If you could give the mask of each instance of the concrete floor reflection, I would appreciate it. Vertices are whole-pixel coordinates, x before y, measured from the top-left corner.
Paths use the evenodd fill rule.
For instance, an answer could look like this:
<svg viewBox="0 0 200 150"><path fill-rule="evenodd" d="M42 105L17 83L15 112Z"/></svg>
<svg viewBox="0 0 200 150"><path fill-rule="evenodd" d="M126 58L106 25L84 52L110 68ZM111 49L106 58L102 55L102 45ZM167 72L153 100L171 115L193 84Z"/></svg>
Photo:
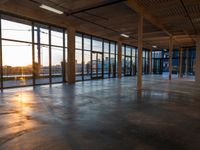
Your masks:
<svg viewBox="0 0 200 150"><path fill-rule="evenodd" d="M200 93L200 86L189 80L177 80L169 81L161 76L146 75L143 79L143 89L137 92L135 77L127 77L120 79L110 79L80 82L73 85L63 84L40 86L33 88L25 88L5 90L0 96L0 149L24 150L41 149L86 150L101 150L105 149L122 150L138 150L145 149L152 150L156 149L161 150L170 150L185 149L192 150L200 149L200 103L199 99Z"/></svg>

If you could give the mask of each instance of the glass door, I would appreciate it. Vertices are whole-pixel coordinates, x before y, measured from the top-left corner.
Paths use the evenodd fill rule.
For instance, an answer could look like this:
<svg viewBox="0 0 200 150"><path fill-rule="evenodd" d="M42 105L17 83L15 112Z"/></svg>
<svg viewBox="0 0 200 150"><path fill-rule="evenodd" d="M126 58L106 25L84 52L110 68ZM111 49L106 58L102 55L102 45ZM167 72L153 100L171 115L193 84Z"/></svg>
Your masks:
<svg viewBox="0 0 200 150"><path fill-rule="evenodd" d="M125 71L123 72L125 72L125 76L131 76L131 57L129 56L125 56L125 68L124 66Z"/></svg>
<svg viewBox="0 0 200 150"><path fill-rule="evenodd" d="M91 71L92 69L91 73L92 71L92 79L96 79L103 78L103 70L102 72L103 66L103 60L102 62L103 58L103 54L100 52L92 52L92 66Z"/></svg>
<svg viewBox="0 0 200 150"><path fill-rule="evenodd" d="M162 74L162 59L154 59L153 73L156 74Z"/></svg>

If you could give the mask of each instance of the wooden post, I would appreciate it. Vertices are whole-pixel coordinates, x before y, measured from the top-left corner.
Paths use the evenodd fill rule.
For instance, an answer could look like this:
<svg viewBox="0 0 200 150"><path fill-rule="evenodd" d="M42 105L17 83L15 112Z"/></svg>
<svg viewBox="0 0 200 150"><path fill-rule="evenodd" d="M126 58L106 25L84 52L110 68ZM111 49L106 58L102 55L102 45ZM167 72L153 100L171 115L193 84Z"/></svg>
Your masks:
<svg viewBox="0 0 200 150"><path fill-rule="evenodd" d="M173 38L174 37L170 36L169 45L169 80L172 80L172 59L173 45Z"/></svg>
<svg viewBox="0 0 200 150"><path fill-rule="evenodd" d="M179 50L179 56L180 54L179 59L180 57L179 66L179 78L182 78L182 63L183 53L183 49L181 47Z"/></svg>
<svg viewBox="0 0 200 150"><path fill-rule="evenodd" d="M138 29L138 66L137 81L137 89L140 90L142 89L142 56L143 40L143 16L141 15L139 16Z"/></svg>
<svg viewBox="0 0 200 150"><path fill-rule="evenodd" d="M118 41L118 65L117 63L118 67L118 78L121 78L122 76L122 45L121 41Z"/></svg>
<svg viewBox="0 0 200 150"><path fill-rule="evenodd" d="M70 27L70 28L67 29L68 37L68 56L67 71L67 75L68 83L75 83L75 29Z"/></svg>

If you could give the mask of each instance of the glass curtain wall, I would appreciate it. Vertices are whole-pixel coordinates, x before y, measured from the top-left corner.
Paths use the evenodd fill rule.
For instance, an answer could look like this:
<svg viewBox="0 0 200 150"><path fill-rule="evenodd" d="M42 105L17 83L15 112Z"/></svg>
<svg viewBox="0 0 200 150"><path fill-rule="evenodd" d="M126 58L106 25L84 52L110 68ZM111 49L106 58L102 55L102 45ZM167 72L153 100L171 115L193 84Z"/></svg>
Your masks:
<svg viewBox="0 0 200 150"><path fill-rule="evenodd" d="M169 71L169 50L165 49L162 50L152 51L152 55L153 71L154 74L161 74L168 75ZM194 75L195 73L195 59L196 51L194 47L190 47L192 48L183 48L183 52L182 70L183 75ZM178 49L174 49L172 55L172 74L174 74L178 75L180 62L180 53Z"/></svg>
<svg viewBox="0 0 200 150"><path fill-rule="evenodd" d="M167 73L169 72L169 50L165 49L163 49L162 54L162 62L161 60L162 64L162 72Z"/></svg>
<svg viewBox="0 0 200 150"><path fill-rule="evenodd" d="M22 86L31 85L33 84L32 63L32 29L31 22L15 18L8 16L2 15L1 21L1 25L2 41L1 39L2 45L2 69L3 87L11 87Z"/></svg>
<svg viewBox="0 0 200 150"><path fill-rule="evenodd" d="M116 62L117 57L116 44L115 42L100 38L91 35L87 35L82 33L77 33L76 36L76 81L84 80L97 79L107 78L116 77Z"/></svg>
<svg viewBox="0 0 200 150"><path fill-rule="evenodd" d="M196 49L194 48L189 48L189 52L188 65L188 74L191 75L195 75L195 63L196 53Z"/></svg>
<svg viewBox="0 0 200 150"><path fill-rule="evenodd" d="M110 71L109 75L111 75L108 77L114 77L112 78L116 77L116 58L117 60L116 51L116 44L114 42L110 42L110 65L109 69Z"/></svg>
<svg viewBox="0 0 200 150"><path fill-rule="evenodd" d="M1 40L0 65L1 69L0 73L1 81L0 87L3 88L16 87L33 85L37 84L41 84L58 83L64 81L65 68L67 51L66 50L67 48L65 44L66 40L65 39L66 30L62 28L58 28L53 26L42 24L36 22L14 17L7 15L2 14L0 19L1 23L0 30L1 30L0 34Z"/></svg>
<svg viewBox="0 0 200 150"><path fill-rule="evenodd" d="M108 78L109 76L109 70L110 58L109 60L110 56L110 52L109 54L110 50L110 46L109 41L104 40L104 78Z"/></svg>
<svg viewBox="0 0 200 150"><path fill-rule="evenodd" d="M195 47L191 47L187 48L184 48L183 51L183 58L182 67L183 75L195 75L195 65L196 51Z"/></svg>
<svg viewBox="0 0 200 150"><path fill-rule="evenodd" d="M136 54L137 56L136 52L136 48L133 47L128 45L123 45L122 48L122 75L125 76L129 76L136 75Z"/></svg>
<svg viewBox="0 0 200 150"><path fill-rule="evenodd" d="M143 74L149 74L149 62L150 64L149 59L149 50L145 49L143 49L142 57L143 65Z"/></svg>
<svg viewBox="0 0 200 150"><path fill-rule="evenodd" d="M174 49L172 55L172 74L177 74L178 76L179 66L179 50L178 49Z"/></svg>
<svg viewBox="0 0 200 150"><path fill-rule="evenodd" d="M95 37L92 37L92 49L91 53L92 51L91 58L91 73L92 79L104 78L103 77L103 39Z"/></svg>
<svg viewBox="0 0 200 150"><path fill-rule="evenodd" d="M162 74L162 68L163 70L162 61L162 51L160 50L153 50L152 53L152 61L153 73L156 74Z"/></svg>
<svg viewBox="0 0 200 150"><path fill-rule="evenodd" d="M75 47L76 47L75 58L75 64L76 70L75 68L76 72L76 80L78 81L82 80L83 76L83 72L82 67L83 69L82 65L83 61L82 55L83 57L82 44L83 46L82 41L82 36L81 34L77 34L75 38L76 42Z"/></svg>

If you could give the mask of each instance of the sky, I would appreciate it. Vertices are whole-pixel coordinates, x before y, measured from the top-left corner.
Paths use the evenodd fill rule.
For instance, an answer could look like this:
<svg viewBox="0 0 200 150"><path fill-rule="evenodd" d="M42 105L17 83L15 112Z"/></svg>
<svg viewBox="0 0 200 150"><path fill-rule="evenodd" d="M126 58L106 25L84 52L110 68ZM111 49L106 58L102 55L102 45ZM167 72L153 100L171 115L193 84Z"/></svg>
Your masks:
<svg viewBox="0 0 200 150"><path fill-rule="evenodd" d="M3 66L28 66L32 64L32 27L33 26L20 23L2 19L1 24L2 22L2 37L5 40L2 40L3 64ZM40 42L43 44L48 44L45 46L46 45L41 45L41 65L45 66L49 66L49 47L47 46L49 43L49 33L48 29L42 28L40 28ZM52 45L52 65L61 65L61 63L63 59L63 48L59 47L53 47ZM51 33L51 44L53 45L62 46L63 44L63 33L61 32L56 31L52 30ZM93 51L97 51L102 52L102 41L96 40L94 38L93 43ZM85 38L84 43L84 49L90 50L90 39ZM76 47L82 49L82 40L81 38L77 36L76 39ZM77 50L76 55L76 59L77 63L81 64L82 60L82 55ZM84 56L85 64L90 61L90 52L85 52ZM37 62L37 44L35 47L35 57L36 57L35 61ZM35 36L34 41L36 44L37 40L37 31L35 31ZM24 42L10 41L5 39L17 40L20 41L26 41ZM37 26L33 29L37 30ZM115 48L111 46L111 50Z"/></svg>
<svg viewBox="0 0 200 150"><path fill-rule="evenodd" d="M7 65L8 66L27 66L32 64L32 46L30 43L26 43L16 42L6 40L2 40L3 60L3 66ZM31 26L6 20L2 19L2 38L5 39L20 40L18 41L32 42L32 30ZM61 62L63 58L62 53L63 55L63 48L53 47L52 48L52 64L55 65L60 65ZM48 46L41 46L41 57L42 65L44 66L48 66L49 62L48 58L49 58L48 50ZM62 38L62 33L52 31L51 33L52 37L52 44L62 46L63 43ZM44 44L48 44L49 40L48 39L48 30L44 29L45 30L41 30L41 40ZM37 51L37 47L35 47L35 51Z"/></svg>

